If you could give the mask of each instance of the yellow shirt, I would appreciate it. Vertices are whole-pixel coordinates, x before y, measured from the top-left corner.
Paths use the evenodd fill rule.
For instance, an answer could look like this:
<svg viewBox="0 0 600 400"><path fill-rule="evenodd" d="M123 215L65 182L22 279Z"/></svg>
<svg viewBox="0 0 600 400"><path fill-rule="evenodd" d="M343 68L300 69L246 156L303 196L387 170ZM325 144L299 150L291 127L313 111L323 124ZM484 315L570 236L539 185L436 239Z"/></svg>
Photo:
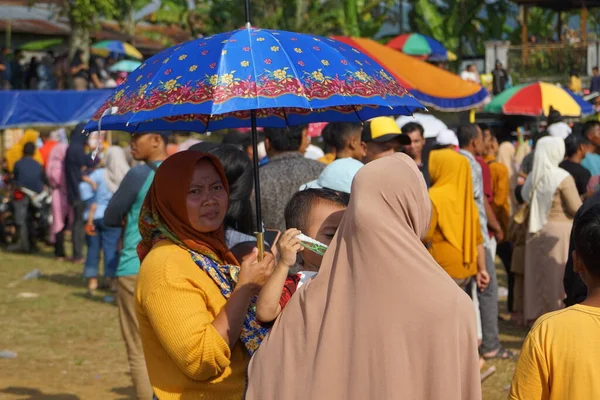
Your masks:
<svg viewBox="0 0 600 400"><path fill-rule="evenodd" d="M581 305L576 305L566 309L546 314L538 319L525 341L516 369L511 388L510 399L517 400L557 400L562 399L577 400L600 399L600 328L600 308Z"/></svg>
<svg viewBox="0 0 600 400"><path fill-rule="evenodd" d="M162 241L156 244L141 264L136 288L136 311L150 380L155 394L160 400L179 399L242 399L245 387L245 376L248 358L244 345L239 340L231 350L211 323L226 304L226 300L213 280L195 264L188 252L168 241Z"/></svg>
<svg viewBox="0 0 600 400"><path fill-rule="evenodd" d="M332 153L327 153L322 157L317 160L320 162L328 165L331 164L336 159L336 155Z"/></svg>
<svg viewBox="0 0 600 400"><path fill-rule="evenodd" d="M570 90L575 93L580 93L582 90L582 85L581 80L579 77L575 76L571 76L570 78L569 89Z"/></svg>

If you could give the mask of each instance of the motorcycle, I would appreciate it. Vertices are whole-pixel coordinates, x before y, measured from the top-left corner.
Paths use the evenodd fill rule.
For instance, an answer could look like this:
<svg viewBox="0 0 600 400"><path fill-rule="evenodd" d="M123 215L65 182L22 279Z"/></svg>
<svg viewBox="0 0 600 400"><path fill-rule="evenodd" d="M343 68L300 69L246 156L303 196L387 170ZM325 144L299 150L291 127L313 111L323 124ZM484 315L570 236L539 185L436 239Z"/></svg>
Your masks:
<svg viewBox="0 0 600 400"><path fill-rule="evenodd" d="M22 200L27 197L30 201L29 206L28 224L29 236L36 241L49 244L50 232L52 224L51 199L51 194L48 190L37 193L29 189L22 187L17 187L12 192L12 199L5 196L0 199L0 242L6 245L15 244L18 240L18 228L15 222L13 200Z"/></svg>

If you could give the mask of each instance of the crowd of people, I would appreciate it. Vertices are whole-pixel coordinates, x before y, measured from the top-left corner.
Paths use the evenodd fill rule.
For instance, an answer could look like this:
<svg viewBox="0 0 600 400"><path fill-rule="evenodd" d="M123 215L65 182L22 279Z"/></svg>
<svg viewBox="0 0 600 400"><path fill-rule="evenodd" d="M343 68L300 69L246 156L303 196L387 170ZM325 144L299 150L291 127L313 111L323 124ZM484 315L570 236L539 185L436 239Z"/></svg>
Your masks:
<svg viewBox="0 0 600 400"><path fill-rule="evenodd" d="M42 57L34 56L27 59L21 50L17 50L13 53L10 48L0 48L0 90L62 90L67 89L80 90L110 88L114 88L128 77L126 72L110 72L109 67L119 60L112 58L104 58L92 55L87 63L83 57L84 53L80 50L76 51L71 63L69 63L67 54L56 55L51 51L46 52Z"/></svg>
<svg viewBox="0 0 600 400"><path fill-rule="evenodd" d="M508 308L516 325L533 326L518 363L510 396L515 399L551 398L550 393L569 393L569 398L593 398L600 390L593 375L599 350L593 337L600 315L598 295L600 238L600 122L573 126L566 135L556 114L547 130L528 140L501 141L489 126L470 124L440 132L435 140L425 140L423 127L414 121L400 127L392 117L378 117L364 123L329 123L322 132L326 153L317 160L305 156L310 143L307 127L265 128L259 172L264 227L277 235L269 239L264 259L258 255L254 225L252 148L247 134L233 133L222 144L202 142L171 152L169 133L133 134L129 149L106 145L97 158L90 155L104 139L101 133L86 137L80 125L72 132L69 145L44 135L39 149L36 132L28 131L7 156L7 169L12 172L14 187L39 192L46 186L52 191L53 237L57 257L64 258L64 230L72 230L73 261L81 264L91 293L103 284L115 293L134 386L139 399L203 398L208 399L350 399L354 398L481 399L481 371L487 359L515 359L515 354L501 346L498 323L499 305L496 255L508 273ZM34 245L27 234L27 218L18 218L20 241L12 250L29 251ZM307 246L300 233L328 248L324 253ZM104 283L98 279L100 252L104 260Z"/></svg>

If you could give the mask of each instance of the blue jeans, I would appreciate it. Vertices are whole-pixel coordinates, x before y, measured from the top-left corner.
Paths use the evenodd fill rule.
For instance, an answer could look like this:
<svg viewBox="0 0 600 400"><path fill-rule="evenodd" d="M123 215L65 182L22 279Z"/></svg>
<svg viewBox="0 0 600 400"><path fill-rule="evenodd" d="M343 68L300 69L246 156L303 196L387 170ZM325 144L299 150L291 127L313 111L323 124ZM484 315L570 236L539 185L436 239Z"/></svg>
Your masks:
<svg viewBox="0 0 600 400"><path fill-rule="evenodd" d="M118 243L121 232L121 228L106 227L102 219L96 219L94 222L96 232L95 236L86 235L86 242L88 247L86 260L83 275L86 278L98 277L98 273L100 256L100 251L103 250L104 260L104 277L111 278L115 277L118 264Z"/></svg>

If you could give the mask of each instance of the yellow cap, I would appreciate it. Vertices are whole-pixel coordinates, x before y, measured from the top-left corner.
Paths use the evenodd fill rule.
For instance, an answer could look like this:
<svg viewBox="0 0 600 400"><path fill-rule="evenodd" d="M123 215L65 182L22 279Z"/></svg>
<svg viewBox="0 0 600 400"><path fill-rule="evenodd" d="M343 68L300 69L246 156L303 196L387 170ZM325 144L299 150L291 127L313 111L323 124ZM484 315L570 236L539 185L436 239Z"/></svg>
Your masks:
<svg viewBox="0 0 600 400"><path fill-rule="evenodd" d="M374 118L368 121L363 128L362 137L362 142L387 142L395 139L399 139L401 144L406 145L411 143L410 137L403 135L395 120L390 117L383 116Z"/></svg>

